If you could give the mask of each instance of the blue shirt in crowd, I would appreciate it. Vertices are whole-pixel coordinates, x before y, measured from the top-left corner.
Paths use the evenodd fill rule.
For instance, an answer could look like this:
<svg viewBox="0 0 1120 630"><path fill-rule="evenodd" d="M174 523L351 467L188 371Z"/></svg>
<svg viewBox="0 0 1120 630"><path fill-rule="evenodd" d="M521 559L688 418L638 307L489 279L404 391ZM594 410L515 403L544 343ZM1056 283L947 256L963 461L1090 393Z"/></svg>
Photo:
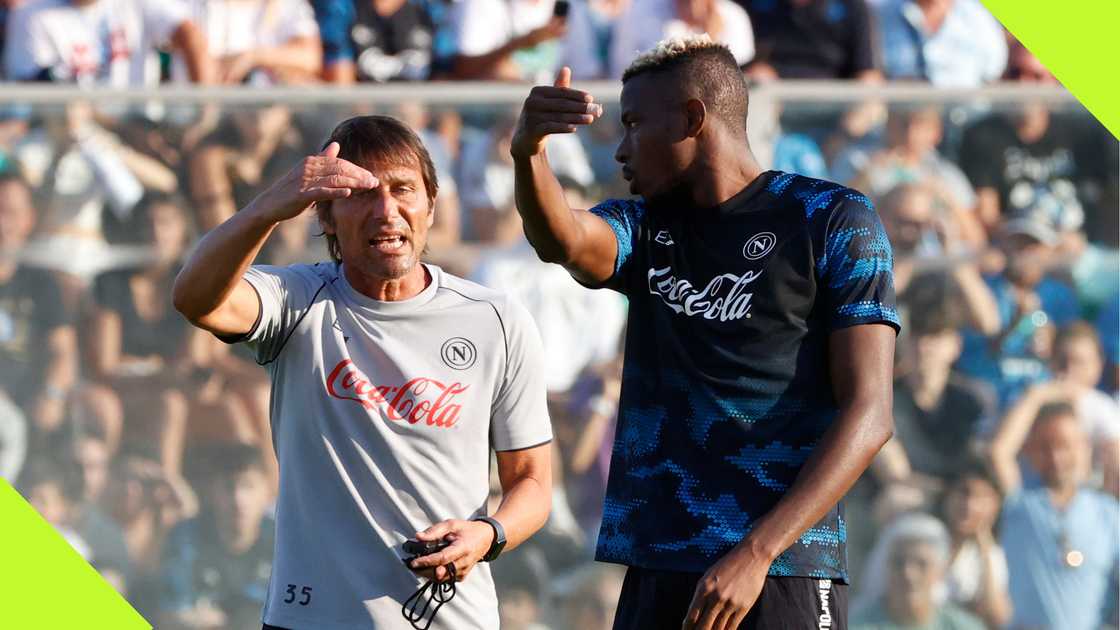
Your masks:
<svg viewBox="0 0 1120 630"><path fill-rule="evenodd" d="M939 87L977 87L1001 77L1007 62L1008 50L1002 28L989 12L976 0L954 0L939 29L933 32L927 31L923 12L914 0L888 0L880 6L878 14L885 75L890 79L909 79L926 80Z"/></svg>
<svg viewBox="0 0 1120 630"><path fill-rule="evenodd" d="M832 331L861 324L886 324L897 330L890 245L873 205L859 192L828 182L770 170L732 198L714 208L653 208L638 200L610 200L591 210L612 226L618 241L616 272L607 284L629 297L630 305L620 408L597 554L599 560L652 569L701 572L743 539L755 523L781 499L838 413L829 370L828 341ZM770 574L846 579L844 513L838 504L773 563Z"/></svg>
<svg viewBox="0 0 1120 630"><path fill-rule="evenodd" d="M1009 576L1009 589L1014 610L1011 628L1044 628L1068 630L1098 630L1112 610L1117 584L1117 571L1120 561L1120 539L1116 536L1120 521L1120 509L1115 498L1091 489L1081 489L1063 512L1054 507L1047 488L1024 489L1009 497L1004 504L1000 540L1007 557ZM1070 552L1078 552L1084 557L1081 566L1069 566L1065 556Z"/></svg>
<svg viewBox="0 0 1120 630"><path fill-rule="evenodd" d="M966 375L989 382L996 388L1001 409L1013 403L1026 388L1051 377L1046 363L1035 355L1033 345L1034 336L1040 327L1051 324L1060 328L1069 324L1078 318L1078 302L1075 294L1066 284L1046 277L1035 289L1040 301L1040 309L1021 318L1014 327L1002 340L998 347L993 347L991 339L974 331L964 330L964 345L957 367ZM1016 305L1011 284L1002 276L992 276L985 279L997 302L1001 329L1012 325L1016 312Z"/></svg>

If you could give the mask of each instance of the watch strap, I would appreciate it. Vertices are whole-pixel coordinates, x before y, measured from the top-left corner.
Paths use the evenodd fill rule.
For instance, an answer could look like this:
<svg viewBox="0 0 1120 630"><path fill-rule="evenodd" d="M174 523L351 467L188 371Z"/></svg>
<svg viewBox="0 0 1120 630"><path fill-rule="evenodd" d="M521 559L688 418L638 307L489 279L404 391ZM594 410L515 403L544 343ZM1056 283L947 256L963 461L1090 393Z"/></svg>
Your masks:
<svg viewBox="0 0 1120 630"><path fill-rule="evenodd" d="M493 528L495 533L494 539L487 554L481 559L486 562L490 562L498 557L506 545L506 538L503 526L494 518L487 516L480 516L471 520L485 522Z"/></svg>

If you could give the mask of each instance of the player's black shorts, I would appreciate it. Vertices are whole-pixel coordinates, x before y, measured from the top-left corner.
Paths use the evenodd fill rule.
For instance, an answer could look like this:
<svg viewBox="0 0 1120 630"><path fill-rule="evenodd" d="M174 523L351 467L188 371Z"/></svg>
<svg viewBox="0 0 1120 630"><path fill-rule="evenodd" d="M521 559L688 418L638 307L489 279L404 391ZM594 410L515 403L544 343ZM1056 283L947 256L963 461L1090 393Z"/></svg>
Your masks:
<svg viewBox="0 0 1120 630"><path fill-rule="evenodd" d="M758 600L738 630L847 630L847 585L838 581L799 577L770 577L766 579ZM679 630L690 605L696 586L703 574L650 570L630 567L626 574L615 617L614 630Z"/></svg>

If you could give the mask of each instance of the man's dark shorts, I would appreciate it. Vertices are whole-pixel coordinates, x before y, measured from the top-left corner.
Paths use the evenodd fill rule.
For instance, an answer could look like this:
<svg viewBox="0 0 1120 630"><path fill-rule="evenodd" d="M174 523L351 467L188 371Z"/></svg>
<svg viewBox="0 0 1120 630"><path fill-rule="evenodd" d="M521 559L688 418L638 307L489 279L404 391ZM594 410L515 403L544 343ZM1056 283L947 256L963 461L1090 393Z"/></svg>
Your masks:
<svg viewBox="0 0 1120 630"><path fill-rule="evenodd" d="M799 577L779 577L769 576L766 581L758 599L738 630L847 630L848 595L847 585L838 581ZM697 584L703 574L648 570L630 567L627 572L619 601L613 630L679 630L690 605Z"/></svg>

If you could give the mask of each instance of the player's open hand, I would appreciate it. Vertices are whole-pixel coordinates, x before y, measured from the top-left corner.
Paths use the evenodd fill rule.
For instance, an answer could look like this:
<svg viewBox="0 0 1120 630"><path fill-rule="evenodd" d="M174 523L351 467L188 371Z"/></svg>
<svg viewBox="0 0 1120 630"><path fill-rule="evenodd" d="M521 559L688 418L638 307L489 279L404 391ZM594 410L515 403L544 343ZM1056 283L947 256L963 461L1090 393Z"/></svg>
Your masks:
<svg viewBox="0 0 1120 630"><path fill-rule="evenodd" d="M688 611L682 625L682 630L737 630L759 597L771 563L755 557L748 551L737 547L711 566L698 583Z"/></svg>
<svg viewBox="0 0 1120 630"><path fill-rule="evenodd" d="M376 188L379 184L377 178L367 170L353 163L337 157L341 146L336 142L332 142L322 152L305 158L252 202L252 206L276 222L293 218L309 208L315 202L349 197L353 193Z"/></svg>
<svg viewBox="0 0 1120 630"><path fill-rule="evenodd" d="M494 530L488 523L480 521L448 520L436 524L423 531L416 534L416 539L423 542L432 542L442 540L451 541L450 545L439 552L420 557L412 561L409 566L418 575L441 582L448 581L450 574L445 566L454 564L456 581L463 581L472 569L489 551L494 538Z"/></svg>
<svg viewBox="0 0 1120 630"><path fill-rule="evenodd" d="M571 70L567 67L562 67L553 86L534 86L525 102L511 142L510 153L515 158L526 158L537 154L543 149L544 139L550 134L573 133L580 126L590 125L603 114L602 106L594 101L593 96L589 93L571 88Z"/></svg>

